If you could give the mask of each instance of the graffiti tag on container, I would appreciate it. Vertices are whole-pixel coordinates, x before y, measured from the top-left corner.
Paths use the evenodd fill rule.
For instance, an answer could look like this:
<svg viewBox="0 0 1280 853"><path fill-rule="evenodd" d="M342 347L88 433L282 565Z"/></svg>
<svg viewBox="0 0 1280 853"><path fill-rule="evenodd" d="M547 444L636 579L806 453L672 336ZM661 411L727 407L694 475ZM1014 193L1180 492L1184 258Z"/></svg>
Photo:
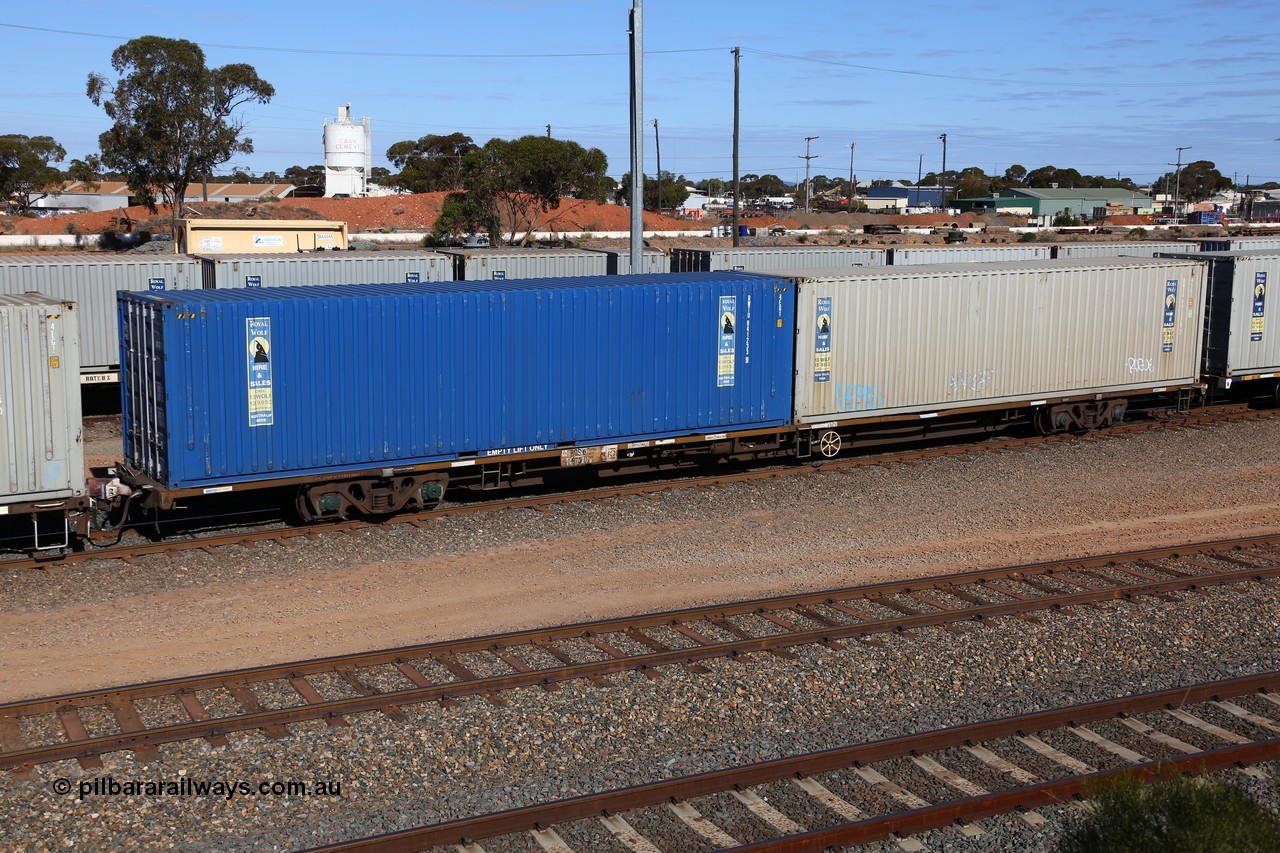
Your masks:
<svg viewBox="0 0 1280 853"><path fill-rule="evenodd" d="M1154 360L1146 357L1129 357L1126 361L1128 373L1151 372L1155 370Z"/></svg>
<svg viewBox="0 0 1280 853"><path fill-rule="evenodd" d="M954 373L948 378L948 393L970 393L979 394L984 393L988 390L988 386L993 383L995 371L992 367L983 370L975 371L961 370Z"/></svg>
<svg viewBox="0 0 1280 853"><path fill-rule="evenodd" d="M836 410L842 412L871 410L884 407L885 399L878 386L872 386L853 384L848 385L837 383L835 387L834 401Z"/></svg>

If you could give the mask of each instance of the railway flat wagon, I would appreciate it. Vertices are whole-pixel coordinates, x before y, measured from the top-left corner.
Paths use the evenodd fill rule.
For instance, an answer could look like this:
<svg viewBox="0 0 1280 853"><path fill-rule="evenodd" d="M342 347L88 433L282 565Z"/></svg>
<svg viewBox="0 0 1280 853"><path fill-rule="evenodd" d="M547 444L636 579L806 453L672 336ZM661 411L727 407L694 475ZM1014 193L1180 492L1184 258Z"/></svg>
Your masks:
<svg viewBox="0 0 1280 853"><path fill-rule="evenodd" d="M893 247L889 252L889 263L896 266L965 263L986 263L1051 259L1053 246L1010 244L991 246L925 246Z"/></svg>
<svg viewBox="0 0 1280 853"><path fill-rule="evenodd" d="M847 267L882 266L887 263L887 249L829 246L747 246L723 248L672 248L671 253L671 271L676 272L742 271L772 272Z"/></svg>
<svg viewBox="0 0 1280 853"><path fill-rule="evenodd" d="M1218 387L1251 393L1262 387L1280 402L1280 333L1276 326L1277 301L1280 295L1273 296L1268 292L1280 279L1280 245L1272 249L1225 252L1187 253L1167 256L1207 261L1209 270L1206 335L1202 374ZM1273 316L1268 329L1268 306Z"/></svg>
<svg viewBox="0 0 1280 853"><path fill-rule="evenodd" d="M365 252L265 254L261 253L194 255L201 265L203 287L212 289L352 284L418 283L453 280L453 259L437 252L369 251Z"/></svg>
<svg viewBox="0 0 1280 853"><path fill-rule="evenodd" d="M79 374L79 328L75 304L36 294L0 296L0 444L0 539L14 533L38 552L66 548L72 525L84 534L88 524L82 432Z"/></svg>
<svg viewBox="0 0 1280 853"><path fill-rule="evenodd" d="M1046 432L1104 426L1123 417L1129 399L1200 387L1198 377L1205 284L1204 265L1190 261L1117 258L1100 261L1079 260L843 270L797 276L797 338L796 419L818 433L811 436L826 455L833 455L860 430L882 421L940 420L962 414L999 423L1014 410Z"/></svg>
<svg viewBox="0 0 1280 853"><path fill-rule="evenodd" d="M179 497L271 485L297 486L297 507L305 519L432 505L449 484L488 487L539 481L579 466L660 467L675 450L721 452L725 442L778 441L741 435L785 431L791 421L794 305L787 281L735 273L509 281L217 290L121 295L124 455L136 485L149 492L142 505L166 506Z"/></svg>
<svg viewBox="0 0 1280 853"><path fill-rule="evenodd" d="M85 384L116 381L120 355L115 294L119 291L167 291L199 288L201 284L199 263L189 258L158 255L21 255L0 257L0 295L33 292L76 304L80 323L80 381Z"/></svg>
<svg viewBox="0 0 1280 853"><path fill-rule="evenodd" d="M602 276L607 274L607 259L603 253L579 249L554 249L504 247L483 249L441 249L441 252L451 257L454 264L454 280L479 281L587 276Z"/></svg>

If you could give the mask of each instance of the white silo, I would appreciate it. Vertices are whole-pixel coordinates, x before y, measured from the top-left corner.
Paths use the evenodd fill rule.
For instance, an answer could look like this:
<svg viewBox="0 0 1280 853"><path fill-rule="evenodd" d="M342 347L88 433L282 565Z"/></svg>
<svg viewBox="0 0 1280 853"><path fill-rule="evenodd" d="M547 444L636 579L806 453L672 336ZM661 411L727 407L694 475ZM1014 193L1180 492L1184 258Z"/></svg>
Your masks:
<svg viewBox="0 0 1280 853"><path fill-rule="evenodd" d="M325 197L341 196L362 197L367 196L372 164L371 122L368 117L361 118L359 122L352 121L350 114L351 103L338 107L338 117L325 124L324 131L324 151Z"/></svg>

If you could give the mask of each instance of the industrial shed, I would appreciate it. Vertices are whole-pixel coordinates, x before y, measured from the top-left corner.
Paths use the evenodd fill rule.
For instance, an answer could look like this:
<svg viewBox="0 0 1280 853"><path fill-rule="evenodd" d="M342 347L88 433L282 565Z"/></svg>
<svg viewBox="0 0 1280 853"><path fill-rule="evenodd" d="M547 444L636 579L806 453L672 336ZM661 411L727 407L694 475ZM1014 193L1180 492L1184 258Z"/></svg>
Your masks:
<svg viewBox="0 0 1280 853"><path fill-rule="evenodd" d="M1045 217L1050 220L1062 214L1101 220L1106 215L1151 213L1153 202L1150 196L1130 190L1115 188L1006 188L992 198L957 199L955 205L961 212L994 211L1020 212L1033 217Z"/></svg>

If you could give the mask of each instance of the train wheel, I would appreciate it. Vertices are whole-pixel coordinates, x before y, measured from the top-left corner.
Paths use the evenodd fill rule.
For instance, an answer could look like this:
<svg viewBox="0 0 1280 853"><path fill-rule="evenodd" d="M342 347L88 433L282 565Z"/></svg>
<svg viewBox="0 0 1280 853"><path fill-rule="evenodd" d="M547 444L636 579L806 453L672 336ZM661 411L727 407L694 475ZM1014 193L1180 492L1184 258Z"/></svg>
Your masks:
<svg viewBox="0 0 1280 853"><path fill-rule="evenodd" d="M838 432L829 430L820 435L818 448L821 455L827 458L832 458L838 455L842 446L842 441Z"/></svg>
<svg viewBox="0 0 1280 853"><path fill-rule="evenodd" d="M347 502L340 493L329 489L302 486L298 489L295 500L295 510L300 520L307 525L326 520L336 520L345 517Z"/></svg>
<svg viewBox="0 0 1280 853"><path fill-rule="evenodd" d="M1071 424L1071 417L1064 408L1051 409L1046 407L1038 410L1034 417L1034 425L1037 432L1042 435L1050 435L1066 431Z"/></svg>

